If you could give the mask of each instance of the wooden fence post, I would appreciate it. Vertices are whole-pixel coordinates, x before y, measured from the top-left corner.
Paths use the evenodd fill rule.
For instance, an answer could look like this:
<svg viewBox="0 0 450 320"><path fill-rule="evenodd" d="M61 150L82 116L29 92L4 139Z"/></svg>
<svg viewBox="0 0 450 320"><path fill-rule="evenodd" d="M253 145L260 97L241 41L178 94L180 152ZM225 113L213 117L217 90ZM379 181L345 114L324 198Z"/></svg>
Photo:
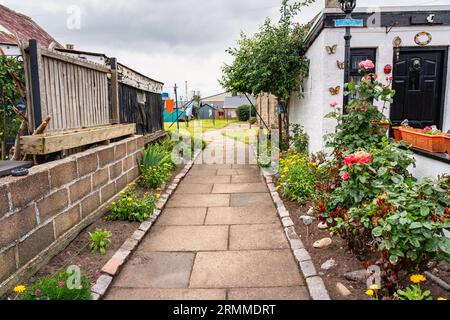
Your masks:
<svg viewBox="0 0 450 320"><path fill-rule="evenodd" d="M112 115L111 113L112 120L112 124L120 124L120 117L119 94L119 83L117 65L117 59L115 58L111 58L110 60L111 72L111 97Z"/></svg>
<svg viewBox="0 0 450 320"><path fill-rule="evenodd" d="M41 61L40 48L39 43L34 39L29 40L29 50L31 85L31 93L33 109L30 110L32 115L31 119L30 128L33 132L42 122L42 117L41 84Z"/></svg>

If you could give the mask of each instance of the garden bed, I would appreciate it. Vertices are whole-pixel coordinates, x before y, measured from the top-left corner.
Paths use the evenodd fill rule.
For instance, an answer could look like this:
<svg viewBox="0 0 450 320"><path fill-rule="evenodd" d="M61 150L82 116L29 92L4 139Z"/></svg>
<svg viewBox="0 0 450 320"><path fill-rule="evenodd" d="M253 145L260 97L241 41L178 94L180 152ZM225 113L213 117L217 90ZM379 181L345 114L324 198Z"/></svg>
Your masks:
<svg viewBox="0 0 450 320"><path fill-rule="evenodd" d="M28 288L34 283L47 276L57 276L59 272L66 270L70 266L76 266L80 267L82 274L89 279L91 286L93 286L102 274L101 271L104 266L141 225L139 222L119 221L107 221L104 215L80 233L64 250L54 257L32 277L24 285ZM94 232L98 229L109 230L112 234L110 239L111 243L106 249L106 254L102 255L98 252L90 252L89 247L91 242L88 234ZM162 194L167 187L172 184L175 178L183 169L185 165L181 165L174 170L169 181L165 183L161 191ZM143 196L150 190L136 185L136 192L138 196ZM9 298L13 299L16 295L12 293Z"/></svg>
<svg viewBox="0 0 450 320"><path fill-rule="evenodd" d="M311 204L304 205L284 198L282 199L287 209L292 215L296 231L301 238L305 247L312 259L318 273L322 278L329 292L330 297L334 300L369 300L369 298L365 293L368 288L365 281L351 281L346 279L345 274L355 271L364 269L366 261L373 261L377 257L368 253L361 255L356 255L349 249L346 241L338 236L330 236L329 230L319 230L317 220L309 227L309 237L307 237L307 227L300 221L300 217L307 215ZM445 263L438 263L440 264L430 266L429 272L450 284L450 265ZM428 282L422 285L423 288L431 291L433 297L442 297L450 299L450 292L429 280ZM321 249L317 249L313 247L314 242L327 237L332 237L333 243L329 247ZM321 269L322 264L331 259L334 259L336 266L328 270ZM337 288L338 283L343 284L352 294L348 296L343 296ZM400 284L406 286L411 284L401 280ZM402 279L407 279L408 274L405 272Z"/></svg>

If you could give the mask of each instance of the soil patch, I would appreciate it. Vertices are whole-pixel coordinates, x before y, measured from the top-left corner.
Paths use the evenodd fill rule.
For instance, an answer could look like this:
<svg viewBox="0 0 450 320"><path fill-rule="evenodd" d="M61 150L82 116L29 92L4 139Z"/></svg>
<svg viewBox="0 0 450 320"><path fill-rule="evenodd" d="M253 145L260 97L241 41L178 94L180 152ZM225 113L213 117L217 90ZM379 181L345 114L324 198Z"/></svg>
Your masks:
<svg viewBox="0 0 450 320"><path fill-rule="evenodd" d="M364 269L364 263L367 261L372 261L376 260L376 255L367 254L360 256L356 255L348 249L347 242L338 236L331 236L329 230L320 230L318 227L319 222L315 220L309 228L309 237L307 227L300 220L300 216L306 216L311 204L302 205L296 202L283 198L286 207L290 213L295 225L295 229L302 240L313 261L317 271L323 279L331 297L334 300L370 300L365 294L367 286L364 282L350 281L345 278L346 273ZM429 271L448 283L450 283L450 266L446 263L441 263L430 266ZM434 298L443 297L450 299L450 293L430 280L421 287L431 291ZM332 238L333 242L331 246L321 249L317 249L313 247L314 242L327 237ZM352 294L346 297L341 295L337 288L339 282L349 289ZM321 269L322 264L331 259L335 259L336 266L328 270ZM402 278L406 280L401 285L410 285L405 278L409 275L405 273Z"/></svg>

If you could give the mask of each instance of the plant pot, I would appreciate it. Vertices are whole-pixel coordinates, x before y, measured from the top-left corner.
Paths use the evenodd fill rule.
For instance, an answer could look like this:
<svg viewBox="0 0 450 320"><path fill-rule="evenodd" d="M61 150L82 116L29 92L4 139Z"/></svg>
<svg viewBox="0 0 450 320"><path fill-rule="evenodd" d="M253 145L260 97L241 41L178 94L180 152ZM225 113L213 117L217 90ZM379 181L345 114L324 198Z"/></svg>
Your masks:
<svg viewBox="0 0 450 320"><path fill-rule="evenodd" d="M404 140L402 138L402 134L401 127L393 127L394 137L395 141L400 141Z"/></svg>
<svg viewBox="0 0 450 320"><path fill-rule="evenodd" d="M444 137L445 145L448 156L450 157L450 134L445 134Z"/></svg>
<svg viewBox="0 0 450 320"><path fill-rule="evenodd" d="M400 128L402 139L416 148L430 152L435 153L444 153L446 150L445 140L444 135L429 135L422 132L424 131L420 129L406 128Z"/></svg>

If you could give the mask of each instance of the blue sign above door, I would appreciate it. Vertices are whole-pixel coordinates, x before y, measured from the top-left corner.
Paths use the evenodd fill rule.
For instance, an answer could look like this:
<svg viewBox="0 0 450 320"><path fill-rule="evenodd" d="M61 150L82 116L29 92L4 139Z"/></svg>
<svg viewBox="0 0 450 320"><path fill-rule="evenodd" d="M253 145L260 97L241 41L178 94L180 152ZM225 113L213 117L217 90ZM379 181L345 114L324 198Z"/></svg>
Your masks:
<svg viewBox="0 0 450 320"><path fill-rule="evenodd" d="M364 20L360 19L339 19L335 20L335 27L364 27Z"/></svg>

